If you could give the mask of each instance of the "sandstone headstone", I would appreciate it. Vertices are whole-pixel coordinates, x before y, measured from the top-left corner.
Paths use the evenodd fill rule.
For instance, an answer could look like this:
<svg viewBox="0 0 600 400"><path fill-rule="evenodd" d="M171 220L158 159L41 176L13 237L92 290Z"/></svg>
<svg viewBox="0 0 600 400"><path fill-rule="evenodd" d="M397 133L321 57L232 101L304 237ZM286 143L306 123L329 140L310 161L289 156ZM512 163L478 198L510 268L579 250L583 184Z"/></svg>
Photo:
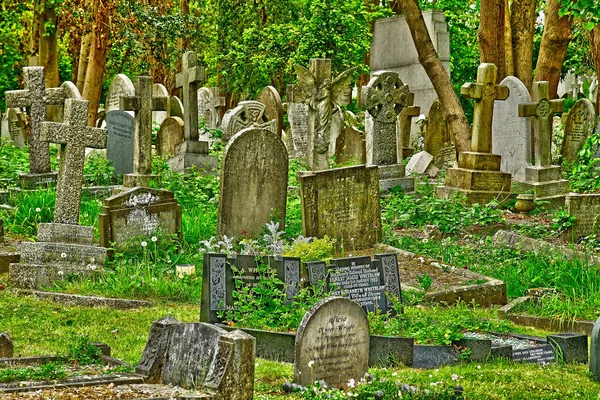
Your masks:
<svg viewBox="0 0 600 400"><path fill-rule="evenodd" d="M338 136L336 140L335 153L335 159L337 164L343 164L352 162L356 164L362 164L366 163L366 153L365 134L352 125L344 129L341 135Z"/></svg>
<svg viewBox="0 0 600 400"><path fill-rule="evenodd" d="M223 133L223 140L228 141L239 132L245 129L253 127L267 129L276 135L276 121L268 119L266 112L266 105L258 101L242 101L234 108L227 111L223 118L221 129Z"/></svg>
<svg viewBox="0 0 600 400"><path fill-rule="evenodd" d="M2 113L0 110L0 121L1 119L0 126L0 138L6 140L10 139L10 137L8 125L7 113Z"/></svg>
<svg viewBox="0 0 600 400"><path fill-rule="evenodd" d="M223 158L220 184L219 211L217 231L219 236L239 237L243 234L254 236L261 232L265 224L272 220L273 216L282 221L280 229L284 230L283 221L285 221L288 174L288 155L284 144L278 136L266 129L248 128L236 134L227 145Z"/></svg>
<svg viewBox="0 0 600 400"><path fill-rule="evenodd" d="M438 156L440 152L446 145L451 144L451 139L448 129L439 100L435 100L432 104L428 114L422 125L422 129L424 132L424 150L434 157Z"/></svg>
<svg viewBox="0 0 600 400"><path fill-rule="evenodd" d="M8 332L0 332L0 359L3 358L12 358L14 355L14 346Z"/></svg>
<svg viewBox="0 0 600 400"><path fill-rule="evenodd" d="M218 87L214 87L208 88L205 87L198 89L198 106L199 118L202 118L206 127L214 130L220 126L221 116L220 108L225 107L225 97L220 96L220 92Z"/></svg>
<svg viewBox="0 0 600 400"><path fill-rule="evenodd" d="M564 160L574 163L577 159L579 151L594 129L595 115L593 104L588 99L579 99L568 113L567 119L561 151Z"/></svg>
<svg viewBox="0 0 600 400"><path fill-rule="evenodd" d="M65 81L61 86L65 99L70 98L80 100L84 99L83 98L80 93L79 90L73 82L69 81ZM54 107L55 111L54 112L54 122L63 122L64 118L64 105L62 104Z"/></svg>
<svg viewBox="0 0 600 400"><path fill-rule="evenodd" d="M308 147L308 105L301 103L288 103L287 111L288 119L290 126L291 140L293 145L295 158L306 159Z"/></svg>
<svg viewBox="0 0 600 400"><path fill-rule="evenodd" d="M133 173L134 169L134 146L135 124L134 117L127 112L116 109L109 111L106 115L106 128L108 132L106 155L108 159L111 160L115 169L115 173L120 175Z"/></svg>
<svg viewBox="0 0 600 400"><path fill-rule="evenodd" d="M106 95L105 106L105 112L107 113L113 110L120 110L120 105L119 100L121 96L135 96L135 89L133 84L131 80L126 75L122 74L118 74L112 81L110 85Z"/></svg>
<svg viewBox="0 0 600 400"><path fill-rule="evenodd" d="M152 97L161 98L167 98L167 103L166 107L165 107L160 110L156 109L156 110L152 109L152 122L158 125L162 124L163 120L167 118L168 104L168 100L170 96L168 91L164 85L160 83L152 83Z"/></svg>
<svg viewBox="0 0 600 400"><path fill-rule="evenodd" d="M8 128L10 137L13 142L16 146L20 148L24 148L27 142L27 135L25 123L25 117L23 113L18 109L13 108L9 108L7 111Z"/></svg>
<svg viewBox="0 0 600 400"><path fill-rule="evenodd" d="M564 233L564 238L577 244L581 237L586 237L592 235L600 235L600 194L590 194L568 193L566 196L566 204L567 212L572 216L576 218L575 223Z"/></svg>
<svg viewBox="0 0 600 400"><path fill-rule="evenodd" d="M509 95L506 101L494 102L494 116L492 124L492 153L501 155L501 171L511 174L514 181L520 182L525 181L525 168L531 165L531 121L527 118L519 118L519 105L531 103L531 99L527 87L516 77L508 76L501 83L509 88Z"/></svg>
<svg viewBox="0 0 600 400"><path fill-rule="evenodd" d="M377 166L368 166L362 165L315 172L298 172L297 176L300 186L302 209L303 235L313 237L321 237L328 236L336 239L339 248L344 247L347 252L370 247L381 240L381 219L379 197L379 172Z"/></svg>
<svg viewBox="0 0 600 400"><path fill-rule="evenodd" d="M590 356L590 362L589 369L591 373L595 380L600 381L600 317L595 323L593 328L591 337Z"/></svg>
<svg viewBox="0 0 600 400"><path fill-rule="evenodd" d="M281 97L278 91L272 86L266 86L261 92L256 100L266 105L265 114L268 120L276 120L276 127L275 132L280 138L283 130L283 109Z"/></svg>
<svg viewBox="0 0 600 400"><path fill-rule="evenodd" d="M331 387L349 389L349 381L359 382L368 371L369 347L370 341L368 320L365 313L357 303L341 297L329 297L319 302L306 313L298 329L295 345L294 382L303 386L309 386L319 381L323 381Z"/></svg>
<svg viewBox="0 0 600 400"><path fill-rule="evenodd" d="M181 208L170 191L140 187L135 187L105 199L102 211L99 217L100 245L107 248L112 246L116 249L125 248L132 244L133 240L149 238L154 235L158 237L176 235L181 239L182 235L181 222Z"/></svg>
<svg viewBox="0 0 600 400"><path fill-rule="evenodd" d="M156 147L158 155L164 157L171 157L175 156L175 151L176 145L184 141L184 121L178 117L169 117L164 120L156 137Z"/></svg>
<svg viewBox="0 0 600 400"><path fill-rule="evenodd" d="M171 96L169 99L169 104L168 117L174 117L183 118L184 116L184 107L182 101L176 96Z"/></svg>

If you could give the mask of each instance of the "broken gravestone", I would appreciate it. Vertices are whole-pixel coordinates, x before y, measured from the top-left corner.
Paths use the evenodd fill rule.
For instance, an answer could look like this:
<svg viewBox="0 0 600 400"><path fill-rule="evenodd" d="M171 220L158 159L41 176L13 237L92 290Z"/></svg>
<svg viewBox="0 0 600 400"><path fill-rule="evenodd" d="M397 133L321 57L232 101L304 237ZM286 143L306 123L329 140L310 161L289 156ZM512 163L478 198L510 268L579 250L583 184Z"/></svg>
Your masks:
<svg viewBox="0 0 600 400"><path fill-rule="evenodd" d="M0 332L0 359L3 358L12 358L14 354L14 346L8 332Z"/></svg>

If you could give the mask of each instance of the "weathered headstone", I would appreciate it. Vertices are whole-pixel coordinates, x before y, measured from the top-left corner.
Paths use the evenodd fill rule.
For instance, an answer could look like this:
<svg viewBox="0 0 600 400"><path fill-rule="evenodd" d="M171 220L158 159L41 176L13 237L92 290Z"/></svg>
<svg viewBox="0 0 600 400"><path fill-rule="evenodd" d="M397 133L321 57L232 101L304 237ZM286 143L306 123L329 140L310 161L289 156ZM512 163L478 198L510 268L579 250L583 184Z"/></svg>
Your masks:
<svg viewBox="0 0 600 400"><path fill-rule="evenodd" d="M303 236L320 237L328 236L336 239L339 248L343 247L348 251L368 248L381 240L381 218L379 198L379 172L377 167L361 165L323 171L307 172L299 172L297 176L300 183L302 210Z"/></svg>
<svg viewBox="0 0 600 400"><path fill-rule="evenodd" d="M291 103L308 103L308 112L307 169L316 171L327 169L332 132L332 115L342 104L348 104L351 100L351 85L354 72L356 68L346 70L333 80L331 78L331 59L311 59L309 69L299 65L294 66L298 79L298 84L287 88L287 101ZM338 137L338 133L332 136Z"/></svg>
<svg viewBox="0 0 600 400"><path fill-rule="evenodd" d="M276 120L276 127L275 132L280 138L283 130L283 109L281 97L278 91L272 86L266 86L261 92L256 100L266 105L265 114L268 120Z"/></svg>
<svg viewBox="0 0 600 400"><path fill-rule="evenodd" d="M423 122L422 129L424 132L424 150L434 157L438 156L439 152L449 143L451 142L447 124L444 117L440 101L436 100L432 104L428 114L426 118Z"/></svg>
<svg viewBox="0 0 600 400"><path fill-rule="evenodd" d="M188 389L201 389L209 399L222 400L253 400L254 376L255 338L239 330L228 332L219 327L204 323L184 323L170 317L153 322L147 343L135 372L146 377L147 382L175 385Z"/></svg>
<svg viewBox="0 0 600 400"><path fill-rule="evenodd" d="M483 204L495 199L502 202L509 196L511 184L511 175L500 171L501 157L491 153L492 147L492 126L494 102L508 98L509 91L506 86L496 84L497 68L494 64L483 63L478 67L477 83L465 83L461 90L462 95L475 100L473 127L470 151L460 153L458 167L447 169L445 186L435 188L441 197L448 198L456 192L464 193L468 202Z"/></svg>
<svg viewBox="0 0 600 400"><path fill-rule="evenodd" d="M20 148L24 148L27 142L27 137L25 121L25 117L21 110L13 108L9 108L7 111L8 127L10 137L13 142L16 146Z"/></svg>
<svg viewBox="0 0 600 400"><path fill-rule="evenodd" d="M12 358L14 355L14 346L8 332L0 332L0 359L3 358Z"/></svg>
<svg viewBox="0 0 600 400"><path fill-rule="evenodd" d="M17 264L9 264L9 279L16 287L37 288L43 285L48 287L55 280L63 279L74 273L89 274L103 267L106 257L106 249L92 246L93 227L78 225L80 203L83 180L83 170L86 147L105 148L107 137L106 130L87 126L88 102L84 100L66 99L64 110L65 114L64 123L45 122L41 124L40 140L61 144L61 156L56 193L56 201L54 215L54 223L39 223L37 242L25 242L21 244L21 261Z"/></svg>
<svg viewBox="0 0 600 400"><path fill-rule="evenodd" d="M167 110L168 96L158 97L152 95L153 91L152 80L152 76L137 76L135 83L135 96L120 96L120 109L126 111L135 111L134 156L134 169L133 173L125 175L123 181L124 188L132 188L138 186L149 186L150 181L158 179L157 176L152 174L152 114L153 110Z"/></svg>
<svg viewBox="0 0 600 400"><path fill-rule="evenodd" d="M415 106L413 105L414 101L414 93L409 93L407 100L407 105L401 111L397 118L396 124L397 132L396 136L397 146L397 154L398 158L397 163L401 164L405 158L411 157L414 153L414 150L411 144L412 118L416 117L420 115L421 107Z"/></svg>
<svg viewBox="0 0 600 400"><path fill-rule="evenodd" d="M121 175L133 173L134 169L134 146L135 124L134 117L127 112L116 109L109 111L106 115L106 127L108 134L106 156L112 163L115 169L115 173Z"/></svg>
<svg viewBox="0 0 600 400"><path fill-rule="evenodd" d="M243 233L253 237L261 232L265 224L272 220L273 216L282 222L280 229L284 230L283 221L285 221L288 174L288 155L284 144L278 136L266 129L249 128L241 131L232 138L226 148L223 158L220 184L219 211L217 231L219 236L240 237Z"/></svg>
<svg viewBox="0 0 600 400"><path fill-rule="evenodd" d="M152 97L159 98L167 98L167 103L166 107L160 109L152 109L152 122L159 125L167 118L168 114L168 100L170 96L168 91L164 85L160 83L152 83Z"/></svg>
<svg viewBox="0 0 600 400"><path fill-rule="evenodd" d="M308 148L308 105L301 103L297 103L289 102L287 108L288 121L290 125L290 129L291 141L293 145L295 158L306 159Z"/></svg>
<svg viewBox="0 0 600 400"><path fill-rule="evenodd" d="M600 381L600 318L598 318L595 323L593 328L591 337L590 356L590 364L589 368L590 372L596 381Z"/></svg>
<svg viewBox="0 0 600 400"><path fill-rule="evenodd" d="M359 382L368 371L369 347L370 341L368 320L362 308L356 303L345 298L337 297L329 297L319 302L306 313L298 329L295 346L294 382L303 386L310 386L319 381L323 381L331 387L345 389L349 389L349 382Z"/></svg>
<svg viewBox="0 0 600 400"><path fill-rule="evenodd" d="M568 193L566 196L566 205L567 211L571 216L575 217L575 221L573 225L568 228L562 237L577 244L581 238L593 235L600 235L600 194L596 193L590 194Z"/></svg>
<svg viewBox="0 0 600 400"><path fill-rule="evenodd" d="M341 134L336 138L335 155L335 159L336 163L341 164L352 162L358 164L362 164L366 163L366 152L365 133L352 126L350 126L345 128Z"/></svg>
<svg viewBox="0 0 600 400"><path fill-rule="evenodd" d="M173 117L184 118L184 107L182 101L176 96L172 96L169 98L169 102L168 113L167 117Z"/></svg>
<svg viewBox="0 0 600 400"><path fill-rule="evenodd" d="M113 110L120 110L120 105L119 100L121 96L135 96L135 88L131 80L126 75L122 74L118 74L112 81L110 85L106 95L105 106L105 112L107 113ZM132 115L134 113L129 113Z"/></svg>
<svg viewBox="0 0 600 400"><path fill-rule="evenodd" d="M549 202L550 206L556 208L562 208L565 200L565 194L569 192L569 182L562 178L562 167L551 165L552 126L554 114L563 112L564 106L564 100L550 100L549 93L549 85L547 81L533 83L532 93L533 97L533 103L519 105L519 117L534 117L534 150L535 166L528 166L525 170L525 181L519 185L526 190L533 190L536 199Z"/></svg>
<svg viewBox="0 0 600 400"><path fill-rule="evenodd" d="M221 129L223 132L223 141L229 141L234 136L241 131L248 128L264 128L276 134L276 121L269 119L266 113L266 105L258 101L242 101L234 108L227 111L223 118Z"/></svg>
<svg viewBox="0 0 600 400"><path fill-rule="evenodd" d="M586 99L579 99L573 106L569 112L567 118L561 152L564 160L574 163L577 159L579 151L594 129L595 115L593 103Z"/></svg>
<svg viewBox="0 0 600 400"><path fill-rule="evenodd" d="M204 254L201 307L200 321L212 323L223 321L217 313L233 308L235 300L233 291L244 290L237 287L240 283L245 287L251 288L256 286L268 273L262 270L260 265L267 266L284 285L281 289L285 292L287 302L291 302L299 292L301 281L301 273L300 258L275 256L263 256L258 259L253 255L238 255L229 258L226 254L211 253Z"/></svg>
<svg viewBox="0 0 600 400"><path fill-rule="evenodd" d="M199 118L202 118L206 127L211 129L215 129L219 127L221 120L221 115L220 108L225 106L225 97L220 96L219 89L218 87L214 87L208 88L204 87L197 90L198 99L198 106Z"/></svg>
<svg viewBox="0 0 600 400"><path fill-rule="evenodd" d="M72 81L66 81L62 83L61 87L63 91L64 98L66 99L70 98L79 100L83 99L77 87ZM54 111L54 122L63 122L64 118L64 105L53 106L56 111Z"/></svg>
<svg viewBox="0 0 600 400"><path fill-rule="evenodd" d="M156 137L156 149L159 156L166 157L171 157L175 156L175 151L176 145L184 141L184 121L178 117L169 117L164 120Z"/></svg>
<svg viewBox="0 0 600 400"><path fill-rule="evenodd" d="M181 239L182 235L181 220L181 208L174 197L173 193L169 191L142 187L135 187L105 199L103 207L99 217L100 245L107 248L112 247L119 249L131 245L133 240L143 240L154 236L158 237L176 235Z"/></svg>
<svg viewBox="0 0 600 400"><path fill-rule="evenodd" d="M531 99L527 87L516 77L508 76L500 83L509 88L509 97L504 101L494 102L494 118L492 124L492 153L501 155L501 171L511 174L514 181L521 182L525 180L525 168L531 165L531 121L527 118L519 118L519 105L531 103Z"/></svg>
<svg viewBox="0 0 600 400"><path fill-rule="evenodd" d="M406 166L406 174L418 174L420 175L425 174L432 164L434 157L426 151L422 151L413 155Z"/></svg>

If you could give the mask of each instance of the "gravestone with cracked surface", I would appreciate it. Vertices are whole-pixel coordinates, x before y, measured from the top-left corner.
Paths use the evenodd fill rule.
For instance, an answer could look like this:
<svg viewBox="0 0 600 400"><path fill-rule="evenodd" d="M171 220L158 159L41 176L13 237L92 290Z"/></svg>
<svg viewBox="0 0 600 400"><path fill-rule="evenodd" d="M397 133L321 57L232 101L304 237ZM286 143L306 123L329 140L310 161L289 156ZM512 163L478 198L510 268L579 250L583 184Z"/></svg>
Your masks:
<svg viewBox="0 0 600 400"><path fill-rule="evenodd" d="M579 151L587 139L592 133L594 129L595 113L593 104L588 99L581 99L576 102L568 113L567 118L561 152L564 160L574 163L577 159Z"/></svg>
<svg viewBox="0 0 600 400"><path fill-rule="evenodd" d="M115 169L115 173L121 175L134 173L134 148L135 120L133 116L128 112L123 111L116 109L106 112L106 128L108 132L106 156L112 163Z"/></svg>
<svg viewBox="0 0 600 400"><path fill-rule="evenodd" d="M535 166L528 166L525 170L525 181L520 183L520 187L533 191L536 200L547 201L551 207L562 208L565 201L565 196L569 191L569 182L562 178L562 168L556 165L552 165L551 148L552 125L554 114L563 112L564 106L564 100L550 100L549 91L549 83L546 81L534 82L532 87L533 99L532 103L519 105L519 116L533 118L534 130L534 150Z"/></svg>
<svg viewBox="0 0 600 400"><path fill-rule="evenodd" d="M496 84L497 68L494 64L484 63L479 66L476 83L467 83L462 86L461 93L466 98L475 99L474 116L470 151L463 152L459 154L458 168L449 168L446 173L445 186L437 187L436 192L443 198L448 198L458 191L464 193L469 203L485 204L492 200L505 201L510 197L511 181L511 175L500 171L501 156L492 153L492 129L494 102L505 100L509 95L509 90L507 86Z"/></svg>

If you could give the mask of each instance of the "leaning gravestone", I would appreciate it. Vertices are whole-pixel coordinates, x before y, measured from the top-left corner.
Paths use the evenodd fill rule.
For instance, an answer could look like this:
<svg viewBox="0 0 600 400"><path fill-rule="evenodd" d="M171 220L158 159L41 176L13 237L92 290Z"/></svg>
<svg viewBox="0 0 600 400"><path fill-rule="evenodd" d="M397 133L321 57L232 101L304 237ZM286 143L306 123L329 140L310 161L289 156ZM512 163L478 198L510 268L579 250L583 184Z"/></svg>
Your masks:
<svg viewBox="0 0 600 400"><path fill-rule="evenodd" d="M504 101L494 102L492 129L492 153L501 155L501 171L511 174L514 181L521 182L526 181L525 170L531 163L531 122L529 118L519 118L519 105L531 103L531 98L527 88L517 77L509 76L502 80L500 84L508 87L510 96Z"/></svg>
<svg viewBox="0 0 600 400"><path fill-rule="evenodd" d="M220 185L219 210L217 232L219 236L239 237L244 234L255 236L261 232L265 225L275 217L280 221L285 221L288 174L288 155L284 144L280 138L268 129L248 128L236 134L230 141L226 148L223 158ZM283 222L280 229L284 230Z"/></svg>
<svg viewBox="0 0 600 400"><path fill-rule="evenodd" d="M112 246L116 249L124 248L131 244L132 240L139 238L148 238L155 235L160 236L164 235L168 236L177 235L181 240L181 208L174 197L173 192L143 187L135 187L105 199L103 207L99 217L100 245L107 248Z"/></svg>
<svg viewBox="0 0 600 400"><path fill-rule="evenodd" d="M27 142L27 138L24 114L18 109L12 108L7 109L8 128L10 137L13 142L16 146L20 148L24 148Z"/></svg>
<svg viewBox="0 0 600 400"><path fill-rule="evenodd" d="M574 163L577 159L578 153L581 148L594 129L595 115L593 103L586 99L579 99L568 113L567 119L561 151L564 160Z"/></svg>
<svg viewBox="0 0 600 400"><path fill-rule="evenodd" d="M265 128L276 135L276 121L268 118L266 111L266 105L258 101L242 101L234 108L227 111L224 116L221 128L223 132L223 140L228 141L240 131L251 127L258 128Z"/></svg>
<svg viewBox="0 0 600 400"><path fill-rule="evenodd" d="M377 166L369 166L361 165L357 166L311 172L298 172L297 176L300 184L302 207L303 235L313 237L322 237L326 236L337 239L339 247L351 251L368 248L381 240L381 220L379 196L379 172Z"/></svg>
<svg viewBox="0 0 600 400"><path fill-rule="evenodd" d="M202 398L218 400L253 400L255 356L255 338L239 330L228 332L219 327L204 323L184 323L172 317L166 317L153 323L140 361L135 372L145 377L146 382L175 385L188 389L199 389L206 392Z"/></svg>
<svg viewBox="0 0 600 400"><path fill-rule="evenodd" d="M134 86L131 80L126 75L122 74L118 74L112 81L109 87L108 91L106 95L105 106L105 112L107 113L113 110L120 110L119 101L121 96L134 96L135 92ZM132 115L134 113L128 112Z"/></svg>
<svg viewBox="0 0 600 400"><path fill-rule="evenodd" d="M181 118L172 116L165 119L161 125L156 137L156 149L159 156L164 157L174 157L176 145L184 141L184 122Z"/></svg>
<svg viewBox="0 0 600 400"><path fill-rule="evenodd" d="M8 332L0 332L0 358L12 358L14 355L14 346L12 341Z"/></svg>
<svg viewBox="0 0 600 400"><path fill-rule="evenodd" d="M283 130L283 107L281 97L276 89L272 86L266 86L261 92L256 100L266 105L265 114L268 120L276 120L276 127L275 132L280 138Z"/></svg>
<svg viewBox="0 0 600 400"><path fill-rule="evenodd" d="M283 284L282 290L286 293L286 302L290 303L299 292L301 281L301 275L300 258L275 256L263 256L258 259L253 255L238 255L228 258L226 254L212 253L205 253L204 258L202 276L202 288L200 321L212 323L223 321L217 314L226 310L233 309L235 300L233 292L255 287L266 276L272 271Z"/></svg>
<svg viewBox="0 0 600 400"><path fill-rule="evenodd" d="M294 382L303 386L311 386L316 382L323 381L330 387L348 389L351 381L358 382L364 377L368 370L369 350L370 341L368 320L365 313L357 303L342 297L330 297L320 301L306 313L298 329L295 345Z"/></svg>
<svg viewBox="0 0 600 400"><path fill-rule="evenodd" d="M106 115L106 129L108 130L107 149L106 153L107 159L111 160L115 169L115 173L121 175L133 173L134 165L134 143L135 123L134 118L130 113L116 109L109 111Z"/></svg>
<svg viewBox="0 0 600 400"><path fill-rule="evenodd" d="M589 369L591 373L595 380L600 381L600 318L598 318L595 323L593 328L591 337L590 358L590 362Z"/></svg>

